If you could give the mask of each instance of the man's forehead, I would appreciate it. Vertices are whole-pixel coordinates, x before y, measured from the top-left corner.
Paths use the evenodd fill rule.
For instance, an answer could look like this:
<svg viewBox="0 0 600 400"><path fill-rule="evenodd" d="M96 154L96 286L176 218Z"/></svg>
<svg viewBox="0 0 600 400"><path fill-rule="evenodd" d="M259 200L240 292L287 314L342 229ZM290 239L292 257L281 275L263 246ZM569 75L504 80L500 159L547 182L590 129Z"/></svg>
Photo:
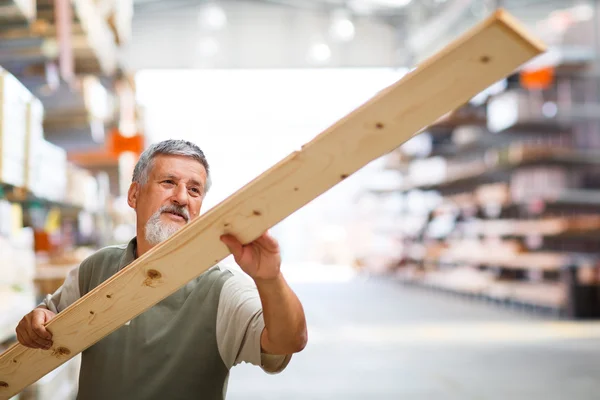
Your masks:
<svg viewBox="0 0 600 400"><path fill-rule="evenodd" d="M151 175L159 175L164 176L168 175L173 177L182 178L187 177L191 175L200 178L205 179L206 175L206 171L203 165L198 161L189 157L165 155L160 155L155 158L151 166Z"/></svg>

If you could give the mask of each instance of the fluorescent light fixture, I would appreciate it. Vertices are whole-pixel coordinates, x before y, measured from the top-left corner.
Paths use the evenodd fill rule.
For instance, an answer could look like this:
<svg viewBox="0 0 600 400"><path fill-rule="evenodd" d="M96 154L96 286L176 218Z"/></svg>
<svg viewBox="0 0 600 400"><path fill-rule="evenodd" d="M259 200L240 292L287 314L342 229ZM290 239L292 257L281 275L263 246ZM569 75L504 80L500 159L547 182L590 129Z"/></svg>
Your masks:
<svg viewBox="0 0 600 400"><path fill-rule="evenodd" d="M347 10L337 10L332 16L330 31L330 35L336 40L344 41L345 42L350 41L354 38L355 34L355 27L353 23L350 19Z"/></svg>
<svg viewBox="0 0 600 400"><path fill-rule="evenodd" d="M198 21L202 26L212 30L219 30L224 28L227 24L227 17L225 12L223 8L216 4L208 4L201 8L198 18Z"/></svg>

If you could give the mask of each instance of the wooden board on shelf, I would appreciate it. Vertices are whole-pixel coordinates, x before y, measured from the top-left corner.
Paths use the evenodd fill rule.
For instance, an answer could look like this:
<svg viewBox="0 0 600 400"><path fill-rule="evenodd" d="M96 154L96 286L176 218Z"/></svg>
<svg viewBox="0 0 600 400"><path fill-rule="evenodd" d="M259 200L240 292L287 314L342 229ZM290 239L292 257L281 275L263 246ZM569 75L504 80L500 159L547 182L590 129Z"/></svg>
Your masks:
<svg viewBox="0 0 600 400"><path fill-rule="evenodd" d="M229 255L228 249L218 239L225 232L236 234L246 244L280 221L373 160L393 150L443 115L463 104L479 92L510 73L521 64L544 51L544 45L530 37L510 15L502 11L498 11L397 82L379 93L370 100L348 115L215 207L148 252L61 313L47 325L54 335L54 347L49 350L35 350L16 345L0 356L0 398L10 397L69 359L120 327Z"/></svg>
<svg viewBox="0 0 600 400"><path fill-rule="evenodd" d="M545 145L529 145L517 144L502 148L486 150L486 155L482 157L481 161L474 163L470 161L463 165L450 160L447 161L446 173L444 178L434 182L409 182L400 188L401 191L420 190L438 190L465 184L471 185L494 180L494 178L523 167L537 165L552 165L583 166L596 165L600 164L600 154L596 151L588 151L576 150ZM425 159L417 161L423 163L429 160Z"/></svg>
<svg viewBox="0 0 600 400"><path fill-rule="evenodd" d="M419 279L405 279L405 281L451 291L468 295L481 295L495 300L506 301L556 309L564 309L567 301L567 287L561 282L526 282L497 280L488 274L465 266L458 266L449 271L437 271L427 272Z"/></svg>
<svg viewBox="0 0 600 400"><path fill-rule="evenodd" d="M527 236L531 235L550 236L592 232L600 231L600 215L583 215L559 217L554 217L531 220L515 220L511 219L497 220L481 220L474 222L466 223L464 228L468 229L469 233L490 236Z"/></svg>
<svg viewBox="0 0 600 400"><path fill-rule="evenodd" d="M436 258L429 258L425 260L430 263L459 264L463 264L498 267L507 269L524 270L549 271L558 271L576 262L580 266L590 266L598 262L597 257L581 255L574 256L568 253L554 252L540 252L506 253L493 252L482 250L471 254L454 254L444 253Z"/></svg>

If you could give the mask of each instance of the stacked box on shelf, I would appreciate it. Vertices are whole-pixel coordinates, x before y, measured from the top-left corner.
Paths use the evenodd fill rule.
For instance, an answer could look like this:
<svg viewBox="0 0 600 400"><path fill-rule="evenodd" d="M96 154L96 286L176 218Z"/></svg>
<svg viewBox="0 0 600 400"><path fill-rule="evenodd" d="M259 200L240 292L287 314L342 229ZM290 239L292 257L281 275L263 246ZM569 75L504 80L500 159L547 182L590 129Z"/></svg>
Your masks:
<svg viewBox="0 0 600 400"><path fill-rule="evenodd" d="M39 189L39 185L42 179L42 171L44 167L43 156L41 152L40 142L44 141L43 128L44 110L43 105L40 100L34 97L27 105L26 136L25 174L24 175L24 186L29 192L36 193Z"/></svg>
<svg viewBox="0 0 600 400"><path fill-rule="evenodd" d="M38 196L50 200L62 203L65 199L67 187L67 155L65 150L47 141L43 141L38 142L39 148L43 155L44 160L42 164L39 176L41 180L36 184L39 188L37 193L33 192Z"/></svg>
<svg viewBox="0 0 600 400"><path fill-rule="evenodd" d="M0 182L20 187L24 186L25 168L25 160L26 150L25 146L27 126L26 120L27 110L27 106L31 99L32 95L13 75L0 68Z"/></svg>
<svg viewBox="0 0 600 400"><path fill-rule="evenodd" d="M71 164L69 164L67 170L67 179L66 200L68 203L76 205L88 211L96 211L98 208L98 183L96 179L89 171Z"/></svg>

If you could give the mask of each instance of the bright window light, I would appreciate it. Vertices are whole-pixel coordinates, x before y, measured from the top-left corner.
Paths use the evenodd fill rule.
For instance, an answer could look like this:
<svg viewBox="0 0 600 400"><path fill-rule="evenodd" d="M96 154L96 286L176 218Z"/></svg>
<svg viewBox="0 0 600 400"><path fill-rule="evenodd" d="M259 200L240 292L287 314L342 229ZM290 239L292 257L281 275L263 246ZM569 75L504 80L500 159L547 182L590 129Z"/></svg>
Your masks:
<svg viewBox="0 0 600 400"><path fill-rule="evenodd" d="M328 45L324 43L317 43L312 45L309 51L309 58L312 62L319 63L324 63L328 61L331 57L331 51Z"/></svg>

